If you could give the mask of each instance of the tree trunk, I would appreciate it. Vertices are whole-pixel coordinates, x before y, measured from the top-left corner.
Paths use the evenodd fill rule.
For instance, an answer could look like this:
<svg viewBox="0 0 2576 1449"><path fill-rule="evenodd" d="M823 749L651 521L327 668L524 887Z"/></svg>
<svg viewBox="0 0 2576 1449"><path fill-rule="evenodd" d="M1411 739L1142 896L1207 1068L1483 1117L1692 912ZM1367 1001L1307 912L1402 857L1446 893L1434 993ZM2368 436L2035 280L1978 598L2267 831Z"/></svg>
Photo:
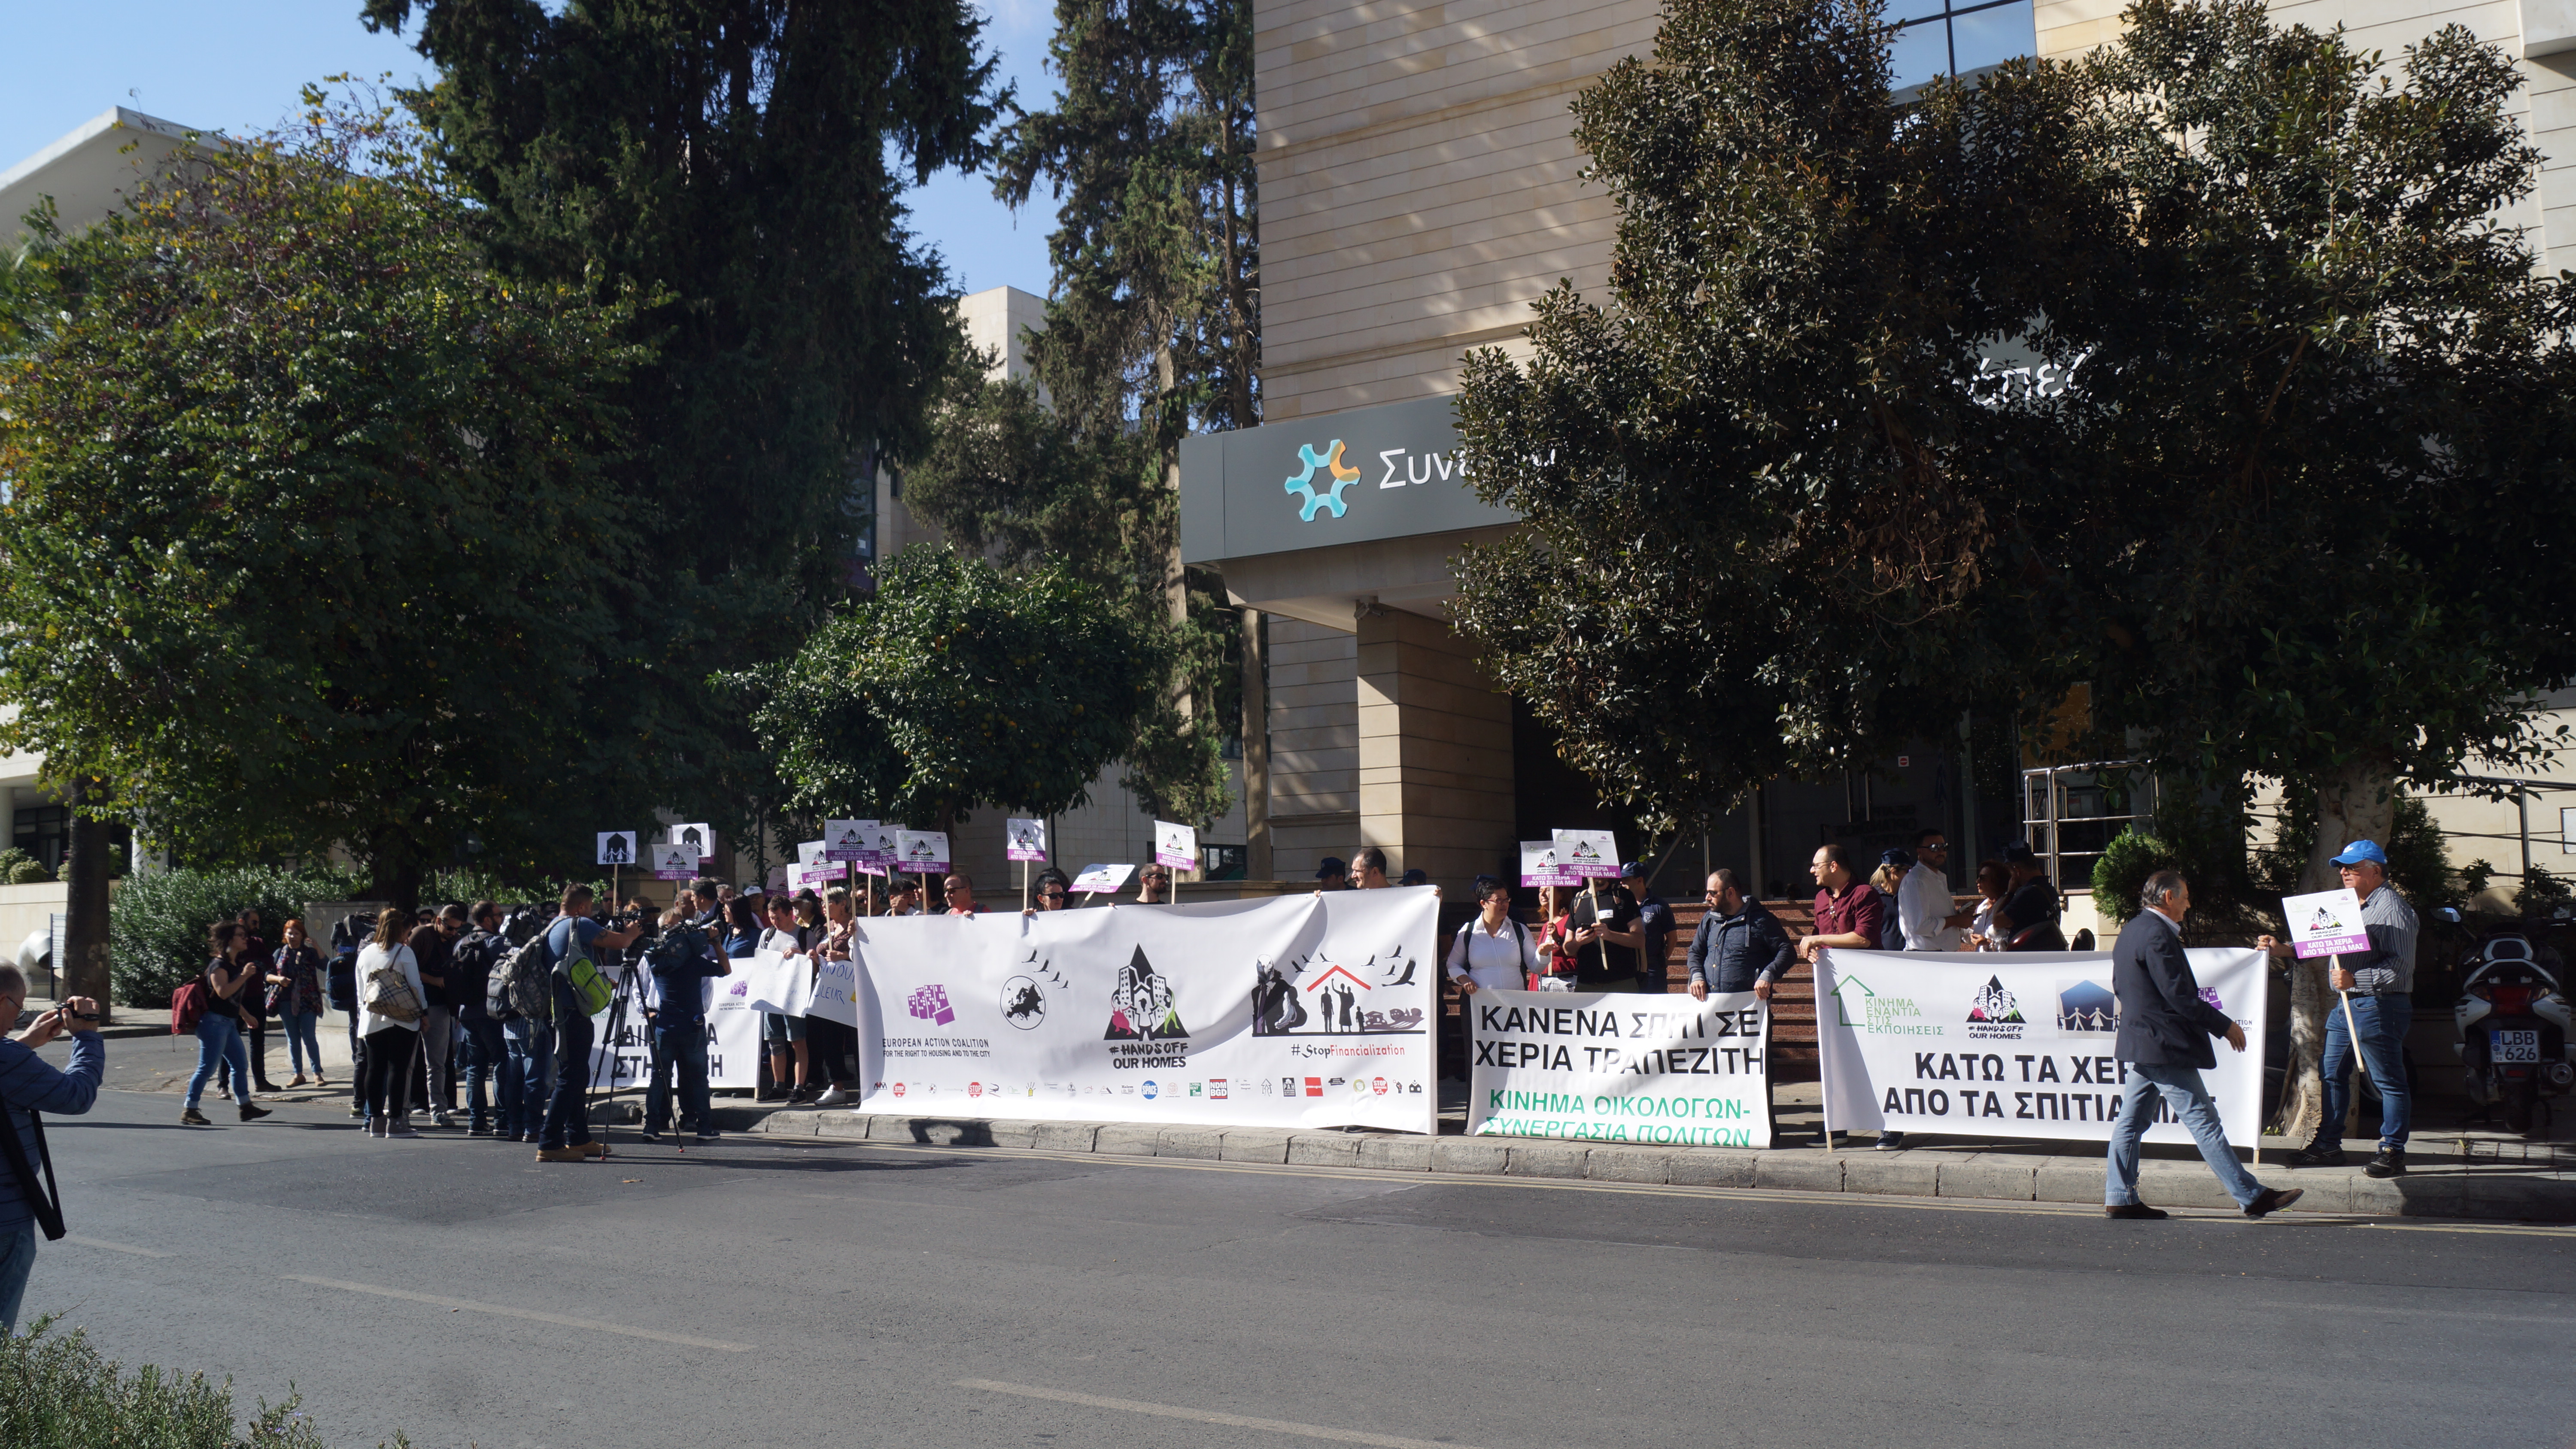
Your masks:
<svg viewBox="0 0 2576 1449"><path fill-rule="evenodd" d="M109 823L79 813L89 794L84 781L75 776L68 784L66 800L72 808L69 849L66 872L67 895L66 940L55 944L61 996L87 996L99 1001L104 1020L114 1020L109 1006L112 990L110 938L110 870L111 828Z"/></svg>
<svg viewBox="0 0 2576 1449"><path fill-rule="evenodd" d="M2299 882L2304 892L2337 889L2342 882L2333 858L2351 841L2369 839L2385 844L2393 824L2395 785L2392 771L2384 760L2359 757L2319 782L2315 839ZM2322 1109L2321 1059L2327 1016L2338 1004L2330 984L2326 957L2291 960L2288 1075L2279 1116L2281 1135L2303 1144L2315 1137Z"/></svg>

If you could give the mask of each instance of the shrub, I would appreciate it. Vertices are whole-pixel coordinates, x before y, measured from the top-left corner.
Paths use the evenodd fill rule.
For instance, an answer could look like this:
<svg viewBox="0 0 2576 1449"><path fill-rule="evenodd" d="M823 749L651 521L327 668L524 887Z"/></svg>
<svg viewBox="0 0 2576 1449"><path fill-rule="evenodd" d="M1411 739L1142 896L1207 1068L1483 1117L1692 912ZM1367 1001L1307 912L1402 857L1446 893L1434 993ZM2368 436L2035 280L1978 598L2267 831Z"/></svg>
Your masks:
<svg viewBox="0 0 2576 1449"><path fill-rule="evenodd" d="M13 846L0 847L0 880L7 880L18 865L33 859L24 849Z"/></svg>
<svg viewBox="0 0 2576 1449"><path fill-rule="evenodd" d="M23 859L8 868L7 880L9 884L18 885L49 883L55 879L54 873L48 869L40 862L30 859Z"/></svg>
<svg viewBox="0 0 2576 1449"><path fill-rule="evenodd" d="M116 1001L135 1006L165 1006L174 989L199 973L205 962L208 929L218 920L229 918L246 908L257 908L272 946L283 919L301 915L308 901L351 898L362 884L345 872L323 869L292 871L272 866L221 869L180 869L131 877L115 892L111 915L111 970ZM324 932L323 924L308 923L317 936Z"/></svg>
<svg viewBox="0 0 2576 1449"><path fill-rule="evenodd" d="M265 1404L237 1438L230 1380L213 1385L201 1374L167 1373L146 1364L127 1376L121 1364L105 1360L87 1342L81 1329L59 1334L45 1318L20 1337L0 1336L0 1443L15 1449L300 1449L322 1449L323 1441L293 1396L275 1407Z"/></svg>
<svg viewBox="0 0 2576 1449"><path fill-rule="evenodd" d="M2141 891L2147 879L2157 871L2185 868L2173 846L2155 836L2126 830L2109 842L2095 864L2091 881L2095 911L2122 926L2139 913Z"/></svg>

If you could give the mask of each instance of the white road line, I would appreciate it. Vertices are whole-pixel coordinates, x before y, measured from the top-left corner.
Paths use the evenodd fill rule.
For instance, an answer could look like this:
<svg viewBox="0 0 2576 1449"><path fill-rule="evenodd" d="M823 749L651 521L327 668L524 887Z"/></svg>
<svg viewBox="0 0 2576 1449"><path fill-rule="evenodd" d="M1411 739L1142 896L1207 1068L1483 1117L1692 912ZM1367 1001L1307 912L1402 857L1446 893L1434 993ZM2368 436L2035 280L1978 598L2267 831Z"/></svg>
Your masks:
<svg viewBox="0 0 2576 1449"><path fill-rule="evenodd" d="M75 1245L106 1250L152 1258L162 1258L175 1256L169 1252L74 1235L66 1235L61 1241Z"/></svg>
<svg viewBox="0 0 2576 1449"><path fill-rule="evenodd" d="M663 1342L735 1352L750 1352L754 1345L713 1340L511 1307L326 1278L298 1275L280 1275L293 1282L417 1302L440 1307L490 1314Z"/></svg>
<svg viewBox="0 0 2576 1449"><path fill-rule="evenodd" d="M979 1379L958 1380L955 1386L1090 1407L1267 1431L1329 1441L1381 1446L1385 1449L1469 1449L1448 1441L1431 1441L1262 1418Z"/></svg>

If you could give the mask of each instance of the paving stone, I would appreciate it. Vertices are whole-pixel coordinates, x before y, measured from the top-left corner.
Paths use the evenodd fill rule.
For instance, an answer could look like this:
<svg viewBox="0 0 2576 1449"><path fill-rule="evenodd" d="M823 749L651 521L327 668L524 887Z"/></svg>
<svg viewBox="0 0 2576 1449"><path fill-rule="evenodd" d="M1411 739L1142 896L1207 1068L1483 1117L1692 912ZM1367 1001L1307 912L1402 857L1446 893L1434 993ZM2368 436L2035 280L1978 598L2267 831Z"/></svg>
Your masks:
<svg viewBox="0 0 2576 1449"><path fill-rule="evenodd" d="M1095 1123L1041 1122L1034 1125L1031 1146L1041 1149L1060 1151L1090 1152L1096 1150L1096 1138L1099 1128Z"/></svg>
<svg viewBox="0 0 2576 1449"><path fill-rule="evenodd" d="M1755 1162L1755 1185L1762 1188L1807 1191L1838 1192L1844 1190L1844 1156L1818 1151L1765 1152Z"/></svg>
<svg viewBox="0 0 2576 1449"><path fill-rule="evenodd" d="M1432 1171L1468 1174L1501 1174L1506 1170L1509 1149L1506 1143L1489 1138L1441 1137L1432 1143L1429 1166Z"/></svg>
<svg viewBox="0 0 2576 1449"><path fill-rule="evenodd" d="M1029 1148L1037 1146L1037 1135L1042 1123L1015 1119L997 1119L985 1123L990 1145L1012 1148Z"/></svg>
<svg viewBox="0 0 2576 1449"><path fill-rule="evenodd" d="M2149 1160L2141 1162L2138 1194L2143 1201L2156 1207L2233 1208L2237 1205L2204 1162L2194 1160L2189 1162Z"/></svg>
<svg viewBox="0 0 2576 1449"><path fill-rule="evenodd" d="M1266 1128L1229 1128L1222 1131L1222 1160L1265 1163L1281 1163L1286 1161L1289 1141L1293 1134L1286 1129Z"/></svg>
<svg viewBox="0 0 2576 1449"><path fill-rule="evenodd" d="M1939 1180L1937 1194L1943 1197L2030 1201L2036 1196L2036 1180L2039 1170L2027 1159L2017 1161L1982 1154L1963 1161L1943 1160L1938 1165ZM2101 1185L2097 1171L2091 1181L2092 1201L2098 1201ZM2079 1196L2067 1200L2084 1201L2089 1199ZM2079 1178L2081 1170L2068 1170Z"/></svg>
<svg viewBox="0 0 2576 1449"><path fill-rule="evenodd" d="M1289 1164L1352 1167L1360 1165L1360 1147L1366 1138L1340 1133L1295 1132L1288 1136L1285 1161Z"/></svg>
<svg viewBox="0 0 2576 1449"><path fill-rule="evenodd" d="M1765 1153L1701 1149L1673 1152L1667 1157L1668 1181L1674 1185L1749 1189L1756 1185L1756 1164Z"/></svg>
<svg viewBox="0 0 2576 1449"><path fill-rule="evenodd" d="M2035 1171L2035 1196L2038 1201L2101 1204L2106 1180L2104 1165L2069 1163L2061 1159L2040 1159Z"/></svg>
<svg viewBox="0 0 2576 1449"><path fill-rule="evenodd" d="M1225 1129L1199 1126L1166 1126L1161 1129L1154 1156L1209 1160L1221 1159Z"/></svg>
<svg viewBox="0 0 2576 1449"><path fill-rule="evenodd" d="M1362 1167L1406 1171L1426 1171L1431 1167L1434 1139L1416 1135L1366 1135L1358 1138L1358 1165Z"/></svg>
<svg viewBox="0 0 2576 1449"><path fill-rule="evenodd" d="M1676 1153L1655 1149L1608 1146L1593 1146L1588 1152L1585 1168L1586 1175L1593 1180L1631 1183L1666 1184L1672 1180L1671 1169Z"/></svg>
<svg viewBox="0 0 2576 1449"><path fill-rule="evenodd" d="M820 1136L863 1139L869 1136L873 1123L879 1118L874 1114L861 1114L849 1112L817 1112L801 1115L806 1119L801 1130Z"/></svg>
<svg viewBox="0 0 2576 1449"><path fill-rule="evenodd" d="M1569 1179L1585 1178L1588 1149L1581 1144L1561 1143L1515 1144L1508 1146L1504 1171L1509 1175Z"/></svg>
<svg viewBox="0 0 2576 1449"><path fill-rule="evenodd" d="M1151 1156L1157 1153L1162 1128L1149 1124L1121 1124L1100 1124L1092 1150L1104 1154Z"/></svg>
<svg viewBox="0 0 2576 1449"><path fill-rule="evenodd" d="M1844 1161L1843 1190L1847 1192L1891 1195L1932 1196L1936 1194L1939 1163L1918 1154L1902 1151L1880 1153L1874 1152L1849 1155Z"/></svg>

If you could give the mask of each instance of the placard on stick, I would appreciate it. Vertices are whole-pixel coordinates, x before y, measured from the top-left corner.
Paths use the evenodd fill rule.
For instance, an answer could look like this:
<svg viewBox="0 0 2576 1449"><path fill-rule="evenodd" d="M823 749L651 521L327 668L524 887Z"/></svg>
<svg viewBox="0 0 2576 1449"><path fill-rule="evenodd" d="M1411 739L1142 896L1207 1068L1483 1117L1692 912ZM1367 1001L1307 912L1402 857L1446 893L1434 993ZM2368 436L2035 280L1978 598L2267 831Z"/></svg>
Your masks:
<svg viewBox="0 0 2576 1449"><path fill-rule="evenodd" d="M2348 887L2282 898L2295 955L2301 958L2366 953L2370 950L2357 893Z"/></svg>
<svg viewBox="0 0 2576 1449"><path fill-rule="evenodd" d="M655 843L647 846L649 862L656 879L676 881L693 879L696 875L699 861L696 846L688 843Z"/></svg>
<svg viewBox="0 0 2576 1449"><path fill-rule="evenodd" d="M1562 869L1576 879L1615 878L1619 875L1619 859L1613 830L1552 830L1552 838L1557 848Z"/></svg>
<svg viewBox="0 0 2576 1449"><path fill-rule="evenodd" d="M1173 869L1195 870L1199 863L1194 827L1158 820L1155 824L1155 863Z"/></svg>
<svg viewBox="0 0 2576 1449"><path fill-rule="evenodd" d="M945 832L901 830L897 834L897 859L894 866L903 873L926 875L947 873L951 868L949 840Z"/></svg>
<svg viewBox="0 0 2576 1449"><path fill-rule="evenodd" d="M1578 884L1580 878L1565 867L1561 853L1554 840L1520 841L1520 885L1528 887L1568 886Z"/></svg>
<svg viewBox="0 0 2576 1449"><path fill-rule="evenodd" d="M703 864L713 861L716 847L716 835L711 825L703 822L676 824L670 827L669 838L671 843L688 845L696 849L698 861Z"/></svg>
<svg viewBox="0 0 2576 1449"><path fill-rule="evenodd" d="M1007 818L1006 823L1006 859L1013 861L1044 861L1048 859L1045 821L1038 819Z"/></svg>
<svg viewBox="0 0 2576 1449"><path fill-rule="evenodd" d="M1083 867L1071 887L1076 894L1113 894L1120 890L1137 868L1132 864L1091 864Z"/></svg>
<svg viewBox="0 0 2576 1449"><path fill-rule="evenodd" d="M636 864L636 833L632 831L597 832L597 865L622 866Z"/></svg>
<svg viewBox="0 0 2576 1449"><path fill-rule="evenodd" d="M825 822L824 859L837 862L860 862L871 858L870 837L877 823L873 821L852 819L848 820L829 820Z"/></svg>

